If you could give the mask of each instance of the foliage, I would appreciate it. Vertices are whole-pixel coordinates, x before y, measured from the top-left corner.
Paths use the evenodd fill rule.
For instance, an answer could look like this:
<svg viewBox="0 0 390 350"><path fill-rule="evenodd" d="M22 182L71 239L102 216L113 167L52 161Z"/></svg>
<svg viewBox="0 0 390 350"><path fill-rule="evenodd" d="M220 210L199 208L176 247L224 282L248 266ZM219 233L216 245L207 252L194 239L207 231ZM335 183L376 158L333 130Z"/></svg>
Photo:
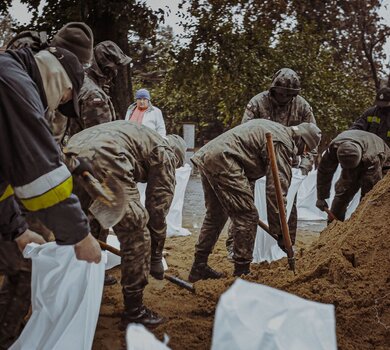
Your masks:
<svg viewBox="0 0 390 350"><path fill-rule="evenodd" d="M182 8L186 7L189 19L185 25L185 35L180 47L173 50L172 63L164 79L154 91L164 109L165 114L171 118L176 129L181 122L189 120L198 123L200 134L205 133L204 139L209 139L208 133L218 128L222 131L240 123L247 102L256 94L268 88L273 73L283 67L293 68L300 75L303 88L302 94L312 106L318 123L328 139L345 129L367 108L372 104L377 83L377 72L385 69L382 65L384 37L389 28L378 24L378 1L367 1L363 6L361 1L317 1L313 0L291 1L219 0L182 0ZM368 55L364 48L364 42L373 49Z"/></svg>
<svg viewBox="0 0 390 350"><path fill-rule="evenodd" d="M0 14L0 47L2 47L6 45L8 41L12 38L13 34L14 34L12 28L12 19L10 15L1 16Z"/></svg>

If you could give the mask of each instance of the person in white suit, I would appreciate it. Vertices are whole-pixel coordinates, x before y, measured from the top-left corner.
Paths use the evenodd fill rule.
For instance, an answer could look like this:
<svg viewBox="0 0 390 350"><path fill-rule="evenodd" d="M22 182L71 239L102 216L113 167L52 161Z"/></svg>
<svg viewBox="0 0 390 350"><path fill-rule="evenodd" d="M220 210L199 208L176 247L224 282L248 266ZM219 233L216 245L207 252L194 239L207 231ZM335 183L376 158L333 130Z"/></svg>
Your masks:
<svg viewBox="0 0 390 350"><path fill-rule="evenodd" d="M136 91L136 102L132 104L128 107L125 119L134 122L138 123L140 125L144 125L152 129L158 133L163 137L166 138L166 129L165 124L161 110L155 106L152 105L149 91L143 88Z"/></svg>

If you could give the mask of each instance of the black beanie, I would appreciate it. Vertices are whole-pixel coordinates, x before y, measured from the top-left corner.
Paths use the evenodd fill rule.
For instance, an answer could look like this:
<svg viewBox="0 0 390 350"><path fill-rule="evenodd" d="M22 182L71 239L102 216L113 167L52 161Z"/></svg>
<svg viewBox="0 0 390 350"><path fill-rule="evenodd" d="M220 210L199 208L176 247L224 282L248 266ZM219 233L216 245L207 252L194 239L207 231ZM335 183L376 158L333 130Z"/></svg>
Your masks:
<svg viewBox="0 0 390 350"><path fill-rule="evenodd" d="M54 46L64 48L68 50L78 57L79 61L83 64L90 64L92 59L93 53L93 42L94 40L92 31L90 27L86 24L82 22L70 22L63 26L56 34L51 41L50 46Z"/></svg>

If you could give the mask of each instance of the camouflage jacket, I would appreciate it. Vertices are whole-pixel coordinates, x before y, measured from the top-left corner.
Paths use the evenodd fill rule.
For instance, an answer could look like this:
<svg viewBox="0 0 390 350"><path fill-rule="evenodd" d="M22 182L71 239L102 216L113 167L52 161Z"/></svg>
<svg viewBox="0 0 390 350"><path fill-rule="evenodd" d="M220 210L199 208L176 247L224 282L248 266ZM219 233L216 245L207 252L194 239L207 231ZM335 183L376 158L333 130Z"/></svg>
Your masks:
<svg viewBox="0 0 390 350"><path fill-rule="evenodd" d="M90 127L96 125L116 120L115 110L110 98L99 84L90 76L86 75L83 85L79 94L80 118L71 120L69 131L69 137L80 131Z"/></svg>
<svg viewBox="0 0 390 350"><path fill-rule="evenodd" d="M265 134L271 131L274 144L279 143L291 159L297 152L293 138L293 131L289 128L277 123L266 120L252 120L227 131L209 142L198 151L191 159L196 165L205 169L211 175L229 174L229 170L234 162L239 164L243 170L247 178L252 181L256 180L266 175L269 162ZM280 174L291 177L291 164L279 164L279 170L286 169L288 174ZM285 159L276 155L279 160Z"/></svg>
<svg viewBox="0 0 390 350"><path fill-rule="evenodd" d="M73 155L87 158L91 163L95 171L94 175L100 180L112 175L122 183L125 193L129 196L138 195L137 182L147 183L145 206L151 216L159 216L164 218L167 214L172 201L175 185L175 168L181 166L182 160L179 160L174 151L159 134L147 127L121 120L97 125L82 131L70 138L67 146L64 150L65 155L69 157Z"/></svg>
<svg viewBox="0 0 390 350"><path fill-rule="evenodd" d="M362 159L360 165L354 169L343 169L343 172L360 172L362 179L362 192L369 192L364 189L371 189L375 183L381 179L383 167L390 167L390 149L380 137L369 132L358 130L347 130L338 135L330 144L323 156L318 168L317 181L317 195L318 199L325 199L329 198L332 181L333 176L339 164L337 156L337 150L340 144L346 141L352 141L360 145L362 149Z"/></svg>
<svg viewBox="0 0 390 350"><path fill-rule="evenodd" d="M316 123L312 110L309 104L302 96L298 95L291 100L288 104L282 106L277 103L271 95L270 91L264 91L251 99L247 106L243 116L242 123L246 122L253 119L267 119L281 124L285 126L291 126L298 125L304 122ZM317 157L317 152L313 151L306 156L301 158L301 164L298 166L304 168L308 171L311 171L314 161L314 157ZM294 163L298 163L297 159Z"/></svg>

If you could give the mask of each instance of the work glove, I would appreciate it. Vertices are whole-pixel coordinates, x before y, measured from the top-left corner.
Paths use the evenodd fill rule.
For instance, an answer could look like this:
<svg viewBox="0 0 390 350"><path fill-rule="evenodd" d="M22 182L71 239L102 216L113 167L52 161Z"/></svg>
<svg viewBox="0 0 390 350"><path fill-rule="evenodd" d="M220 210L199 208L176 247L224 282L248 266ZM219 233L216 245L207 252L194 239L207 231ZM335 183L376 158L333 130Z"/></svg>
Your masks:
<svg viewBox="0 0 390 350"><path fill-rule="evenodd" d="M316 202L316 207L322 211L325 211L326 208L328 208L328 204L327 204L326 200L322 199L318 199Z"/></svg>
<svg viewBox="0 0 390 350"><path fill-rule="evenodd" d="M82 174L86 171L90 173L90 174L94 176L94 171L92 166L88 159L81 157L77 157L76 159L78 163L78 164L73 170L72 174L75 175L84 175Z"/></svg>

